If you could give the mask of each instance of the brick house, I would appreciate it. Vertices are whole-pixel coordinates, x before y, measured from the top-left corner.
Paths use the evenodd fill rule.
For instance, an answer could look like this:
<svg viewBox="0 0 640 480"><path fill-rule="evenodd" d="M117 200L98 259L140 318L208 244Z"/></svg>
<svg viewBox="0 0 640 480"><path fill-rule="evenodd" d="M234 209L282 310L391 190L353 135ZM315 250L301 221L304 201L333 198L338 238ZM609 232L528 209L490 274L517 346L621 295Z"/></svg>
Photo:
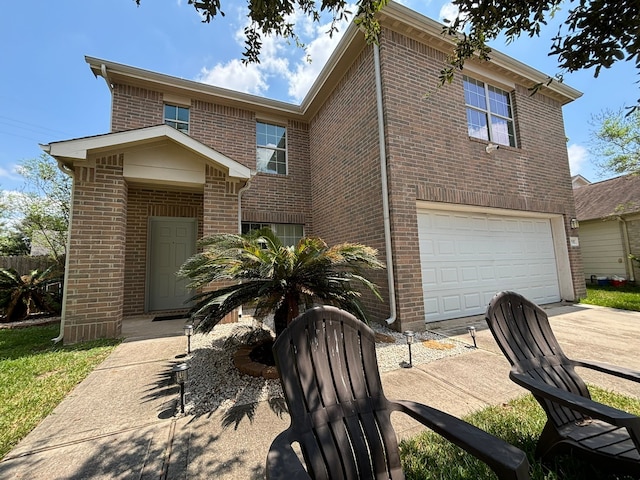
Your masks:
<svg viewBox="0 0 640 480"><path fill-rule="evenodd" d="M125 316L183 308L188 292L172 273L195 249L195 239L211 233L245 231L255 226L268 225L289 242L303 235L318 235L331 245L342 241L361 242L378 249L388 268L374 277L386 301L365 300L370 315L378 321L392 323L393 328L423 330L426 322L481 314L492 295L500 289L514 289L541 303L575 299L585 294L584 277L578 249L571 246L569 220L575 216L561 106L578 98L580 93L564 84L553 83L532 96L528 88L548 77L516 60L494 51L491 62L471 62L452 84L424 96L435 81L451 46L441 34L442 25L392 2L379 14L382 28L379 46L367 45L358 29L352 24L301 105L270 100L94 58L85 58L94 74L104 79L112 93L111 133L42 145L75 180L63 320L64 341L68 343L118 335Z"/></svg>

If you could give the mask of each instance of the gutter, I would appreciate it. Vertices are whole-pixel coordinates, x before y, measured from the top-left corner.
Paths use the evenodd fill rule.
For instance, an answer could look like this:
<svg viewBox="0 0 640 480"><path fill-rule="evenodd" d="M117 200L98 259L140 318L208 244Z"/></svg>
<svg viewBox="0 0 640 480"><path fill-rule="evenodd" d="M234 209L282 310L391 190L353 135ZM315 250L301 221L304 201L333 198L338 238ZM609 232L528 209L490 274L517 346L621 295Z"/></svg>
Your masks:
<svg viewBox="0 0 640 480"><path fill-rule="evenodd" d="M379 47L375 42L373 45L377 112L380 164L383 207L383 216L385 243L385 250L387 262L387 275L389 290L390 317L385 320L387 324L392 324L397 320L397 315L392 245L390 223L390 212L388 196L388 184L386 160L386 153L385 140L386 134L384 122L384 112L382 94L382 88Z"/></svg>
<svg viewBox="0 0 640 480"><path fill-rule="evenodd" d="M69 214L69 225L67 235L65 261L64 284L62 302L61 318L59 335L51 340L56 343L62 342L64 335L64 331L66 316L66 307L67 301L69 266L70 260L71 232L73 213L73 201L75 186L75 179L74 170L63 163L60 160L56 159L58 167L63 173L69 175L72 180L72 184ZM51 148L49 144L40 146L41 149L49 155Z"/></svg>

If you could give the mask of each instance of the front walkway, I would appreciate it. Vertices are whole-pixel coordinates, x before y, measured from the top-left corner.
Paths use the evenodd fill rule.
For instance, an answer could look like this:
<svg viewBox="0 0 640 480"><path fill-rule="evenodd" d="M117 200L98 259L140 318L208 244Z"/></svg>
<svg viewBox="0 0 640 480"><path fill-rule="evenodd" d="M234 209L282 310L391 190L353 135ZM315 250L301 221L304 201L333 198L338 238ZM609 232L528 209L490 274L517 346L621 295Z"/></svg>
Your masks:
<svg viewBox="0 0 640 480"><path fill-rule="evenodd" d="M94 371L30 434L0 462L0 478L37 480L64 479L241 479L263 479L267 450L274 436L288 426L287 414L279 410L279 403L261 402L249 405L234 419L221 410L197 417L177 415L178 389L171 381L171 366L184 360L186 341L182 330L185 320L151 321L151 316L125 320L124 329L125 341ZM469 343L466 327L472 320L476 324L478 349L465 354L448 357L409 369L397 369L381 375L388 398L412 399L460 416L488 405L499 404L525 392L508 379L508 366L481 318L438 324L439 331ZM558 305L549 309L552 326L568 356L604 361L640 370L640 356L636 353L640 335L640 314L590 306ZM587 381L640 398L640 385L607 379L601 374L589 374ZM420 431L414 422L399 416L393 420L401 437Z"/></svg>

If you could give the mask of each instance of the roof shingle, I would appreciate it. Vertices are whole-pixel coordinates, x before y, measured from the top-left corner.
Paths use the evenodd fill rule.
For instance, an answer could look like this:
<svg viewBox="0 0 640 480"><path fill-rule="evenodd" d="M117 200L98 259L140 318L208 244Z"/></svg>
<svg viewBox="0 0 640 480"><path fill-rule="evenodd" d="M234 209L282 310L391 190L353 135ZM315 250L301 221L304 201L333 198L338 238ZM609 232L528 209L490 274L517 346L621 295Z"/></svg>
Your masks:
<svg viewBox="0 0 640 480"><path fill-rule="evenodd" d="M621 215L640 212L640 175L628 175L582 186L573 190L577 219L580 221L604 218L613 215Z"/></svg>

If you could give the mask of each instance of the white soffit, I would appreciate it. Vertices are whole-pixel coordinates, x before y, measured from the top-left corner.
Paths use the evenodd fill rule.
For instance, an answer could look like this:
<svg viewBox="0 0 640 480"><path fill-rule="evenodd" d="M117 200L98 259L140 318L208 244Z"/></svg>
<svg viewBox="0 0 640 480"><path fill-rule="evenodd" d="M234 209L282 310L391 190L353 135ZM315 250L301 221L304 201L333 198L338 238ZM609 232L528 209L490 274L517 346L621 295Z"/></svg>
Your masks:
<svg viewBox="0 0 640 480"><path fill-rule="evenodd" d="M89 152L96 152L102 150L117 148L127 148L155 141L164 138L170 139L185 148L227 169L230 177L242 179L251 179L252 173L250 169L183 133L167 125L159 125L151 127L96 136L51 143L47 145L41 145L42 149L57 160L86 160Z"/></svg>

